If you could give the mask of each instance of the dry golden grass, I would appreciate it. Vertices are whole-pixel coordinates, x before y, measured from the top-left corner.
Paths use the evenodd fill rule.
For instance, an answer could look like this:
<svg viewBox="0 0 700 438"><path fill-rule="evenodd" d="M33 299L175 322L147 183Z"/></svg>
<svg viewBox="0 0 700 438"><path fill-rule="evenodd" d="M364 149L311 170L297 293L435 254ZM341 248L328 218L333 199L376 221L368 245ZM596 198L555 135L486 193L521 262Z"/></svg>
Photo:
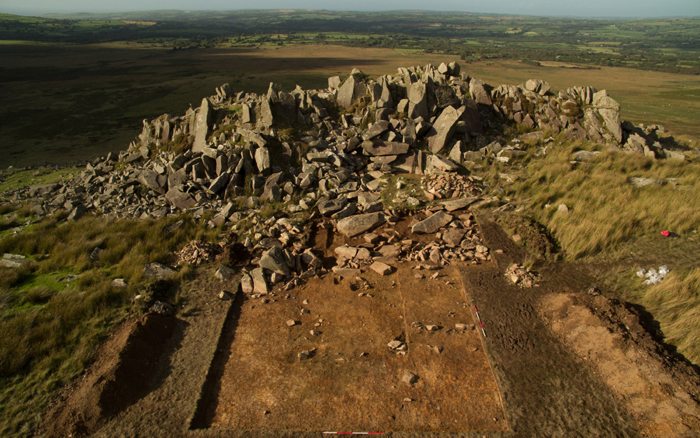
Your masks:
<svg viewBox="0 0 700 438"><path fill-rule="evenodd" d="M595 147L581 143L563 143L550 150L545 158L532 160L524 170L521 180L507 188L509 195L529 199L528 212L540 222L547 226L560 243L568 258L576 259L615 249L620 244L638 236L653 234L666 229L681 233L687 233L697 229L700 222L700 201L696 188L700 180L700 167L697 163L668 160L655 160L634 154L603 152L591 163L571 164L570 159L571 153L579 149ZM628 182L631 177L651 178L666 181L662 186L653 186L637 189ZM559 204L564 204L569 208L569 213L558 212ZM669 182L669 178L675 178L674 183Z"/></svg>
<svg viewBox="0 0 700 438"><path fill-rule="evenodd" d="M697 252L697 245L693 239L700 225L700 198L697 193L700 182L700 164L692 161L654 160L641 155L607 151L600 146L579 142L560 141L553 147L549 147L545 157L531 159L520 169L518 181L505 187L506 195L525 207L521 213L530 216L547 227L562 249L564 258L594 263L602 281L608 285L607 291L621 298L645 307L659 323L666 342L673 345L693 363L700 364L700 268L692 254ZM633 273L640 267L648 268L667 263L673 271L660 283L653 286L644 285ZM572 153L581 149L602 151L597 157L588 163L572 163ZM628 182L631 177L649 178L663 181L662 185L636 188ZM514 172L495 163L486 173L491 181L496 181L498 171ZM681 239L667 239L660 236L660 230L670 230L681 235ZM558 211L559 204L567 205L568 212Z"/></svg>
<svg viewBox="0 0 700 438"><path fill-rule="evenodd" d="M671 272L659 283L655 285L643 285L643 280L635 275L637 268L629 269L615 269L612 274L607 277L609 287L623 299L643 306L654 318L659 324L665 342L676 347L678 352L694 364L700 364L700 268L671 268Z"/></svg>

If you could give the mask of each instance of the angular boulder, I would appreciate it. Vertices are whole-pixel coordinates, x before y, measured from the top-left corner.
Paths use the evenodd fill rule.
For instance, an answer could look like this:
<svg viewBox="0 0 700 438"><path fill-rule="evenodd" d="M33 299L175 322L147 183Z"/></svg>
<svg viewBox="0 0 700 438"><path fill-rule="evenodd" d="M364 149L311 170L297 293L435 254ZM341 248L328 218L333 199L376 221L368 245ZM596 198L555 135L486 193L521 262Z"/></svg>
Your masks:
<svg viewBox="0 0 700 438"><path fill-rule="evenodd" d="M375 156L393 156L407 153L409 148L407 143L392 142L376 141L366 141L362 143L363 150L368 154Z"/></svg>
<svg viewBox="0 0 700 438"><path fill-rule="evenodd" d="M457 110L450 106L447 106L442 112L428 133L428 142L431 152L436 153L443 149L454 134L457 121L459 121L464 111L464 109Z"/></svg>
<svg viewBox="0 0 700 438"><path fill-rule="evenodd" d="M166 200L179 209L183 210L191 207L195 205L196 203L195 199L188 194L184 193L177 189L171 189L165 194Z"/></svg>
<svg viewBox="0 0 700 438"><path fill-rule="evenodd" d="M447 225L453 220L453 216L448 214L443 211L438 211L431 216L419 222L412 227L412 232L418 234L431 234L437 232L441 228Z"/></svg>
<svg viewBox="0 0 700 438"><path fill-rule="evenodd" d="M192 152L200 152L206 145L208 136L210 132L211 114L212 111L211 104L207 98L204 98L197 113L194 131L195 129L195 139L192 148Z"/></svg>
<svg viewBox="0 0 700 438"><path fill-rule="evenodd" d="M274 245L271 249L264 253L260 260L260 267L281 275L289 276L290 272L289 268L286 264L283 250Z"/></svg>
<svg viewBox="0 0 700 438"><path fill-rule="evenodd" d="M167 177L156 172L151 170L144 170L137 179L138 181L150 189L162 195L166 194L167 181Z"/></svg>
<svg viewBox="0 0 700 438"><path fill-rule="evenodd" d="M346 108L350 108L357 99L369 93L366 85L362 80L356 78L356 76L351 74L339 89L337 99L338 104Z"/></svg>
<svg viewBox="0 0 700 438"><path fill-rule="evenodd" d="M337 225L338 231L348 237L353 237L372 229L384 223L386 219L382 213L371 213L367 214L357 215L345 218L339 221Z"/></svg>
<svg viewBox="0 0 700 438"><path fill-rule="evenodd" d="M479 197L466 197L442 202L442 204L449 213L453 211L462 209L474 203L480 199Z"/></svg>

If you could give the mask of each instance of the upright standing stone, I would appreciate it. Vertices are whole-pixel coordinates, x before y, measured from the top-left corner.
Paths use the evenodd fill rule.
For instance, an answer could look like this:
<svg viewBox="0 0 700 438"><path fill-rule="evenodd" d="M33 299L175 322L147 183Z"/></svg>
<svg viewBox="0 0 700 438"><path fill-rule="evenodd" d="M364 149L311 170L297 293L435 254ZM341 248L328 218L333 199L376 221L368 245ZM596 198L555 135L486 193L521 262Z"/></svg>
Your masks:
<svg viewBox="0 0 700 438"><path fill-rule="evenodd" d="M192 150L194 152L200 152L206 145L207 138L210 130L211 114L211 104L207 98L204 98L199 109L196 117L195 130L195 138Z"/></svg>

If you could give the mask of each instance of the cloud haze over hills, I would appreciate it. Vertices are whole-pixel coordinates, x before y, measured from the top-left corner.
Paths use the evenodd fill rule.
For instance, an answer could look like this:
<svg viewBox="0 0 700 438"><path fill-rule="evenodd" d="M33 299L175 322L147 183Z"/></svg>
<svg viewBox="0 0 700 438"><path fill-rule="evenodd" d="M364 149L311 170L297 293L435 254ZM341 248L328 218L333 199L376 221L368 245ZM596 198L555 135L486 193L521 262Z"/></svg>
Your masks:
<svg viewBox="0 0 700 438"><path fill-rule="evenodd" d="M0 12L27 15L36 15L48 13L89 12L119 12L169 9L192 10L193 6L198 10L225 10L248 9L253 5L257 9L313 9L370 11L381 10L425 10L555 16L604 17L671 17L700 16L700 3L696 0L673 0L661 2L654 0L630 0L626 1L590 0L586 2L569 3L556 0L495 0L487 3L474 0L448 0L437 3L429 3L413 0L388 0L380 3L367 0L360 0L349 4L345 2L322 0L284 0L261 0L252 5L247 1L204 0L195 4L189 1L179 0L124 0L118 3L101 0L67 0L59 3L52 0L4 0L0 6Z"/></svg>

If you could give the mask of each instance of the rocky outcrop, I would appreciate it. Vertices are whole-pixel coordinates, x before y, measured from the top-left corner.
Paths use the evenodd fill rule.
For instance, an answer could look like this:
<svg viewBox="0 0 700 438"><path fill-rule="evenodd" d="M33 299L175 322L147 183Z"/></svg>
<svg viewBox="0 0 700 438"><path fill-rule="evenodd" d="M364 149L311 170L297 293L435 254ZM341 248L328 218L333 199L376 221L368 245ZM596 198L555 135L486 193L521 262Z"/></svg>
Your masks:
<svg viewBox="0 0 700 438"><path fill-rule="evenodd" d="M218 87L215 95L203 99L201 105L178 116L166 114L144 123L140 136L126 150L89 161L81 175L71 181L18 189L13 195L17 200L32 199L32 212L41 217L64 209L72 221L90 213L132 218L158 218L188 210L197 220L204 217L210 227L234 226L244 218L257 218L250 235L251 244L267 237L292 242L295 234L285 227L259 219L260 208L269 203L289 216L318 214L337 222L338 229L347 236L357 236L391 218L390 208L420 206L421 202L456 198L454 203L445 205L448 211L461 209L462 198L476 199L480 195L478 179L464 176L464 166L492 160L511 165L527 155L522 142L534 143L542 154L553 139L547 136L559 133L573 139L595 141L613 148L657 158L685 159L682 151L668 149L660 135L664 128L620 123L619 104L604 91L582 86L554 92L548 83L533 79L519 85L490 86L462 71L457 63L399 69L396 75L381 76L374 81L355 69L343 82L340 77L330 78L327 90L305 90L299 87L288 92L271 83L266 95L232 91L229 86ZM399 191L391 200L380 199L380 194L387 186L387 175L402 173L424 175L429 185L419 197ZM503 128L520 126L529 131L507 144L502 140ZM499 177L504 183L513 182L512 175L502 171ZM294 136L280 126L296 126ZM590 160L582 154L576 155L576 162Z"/></svg>

